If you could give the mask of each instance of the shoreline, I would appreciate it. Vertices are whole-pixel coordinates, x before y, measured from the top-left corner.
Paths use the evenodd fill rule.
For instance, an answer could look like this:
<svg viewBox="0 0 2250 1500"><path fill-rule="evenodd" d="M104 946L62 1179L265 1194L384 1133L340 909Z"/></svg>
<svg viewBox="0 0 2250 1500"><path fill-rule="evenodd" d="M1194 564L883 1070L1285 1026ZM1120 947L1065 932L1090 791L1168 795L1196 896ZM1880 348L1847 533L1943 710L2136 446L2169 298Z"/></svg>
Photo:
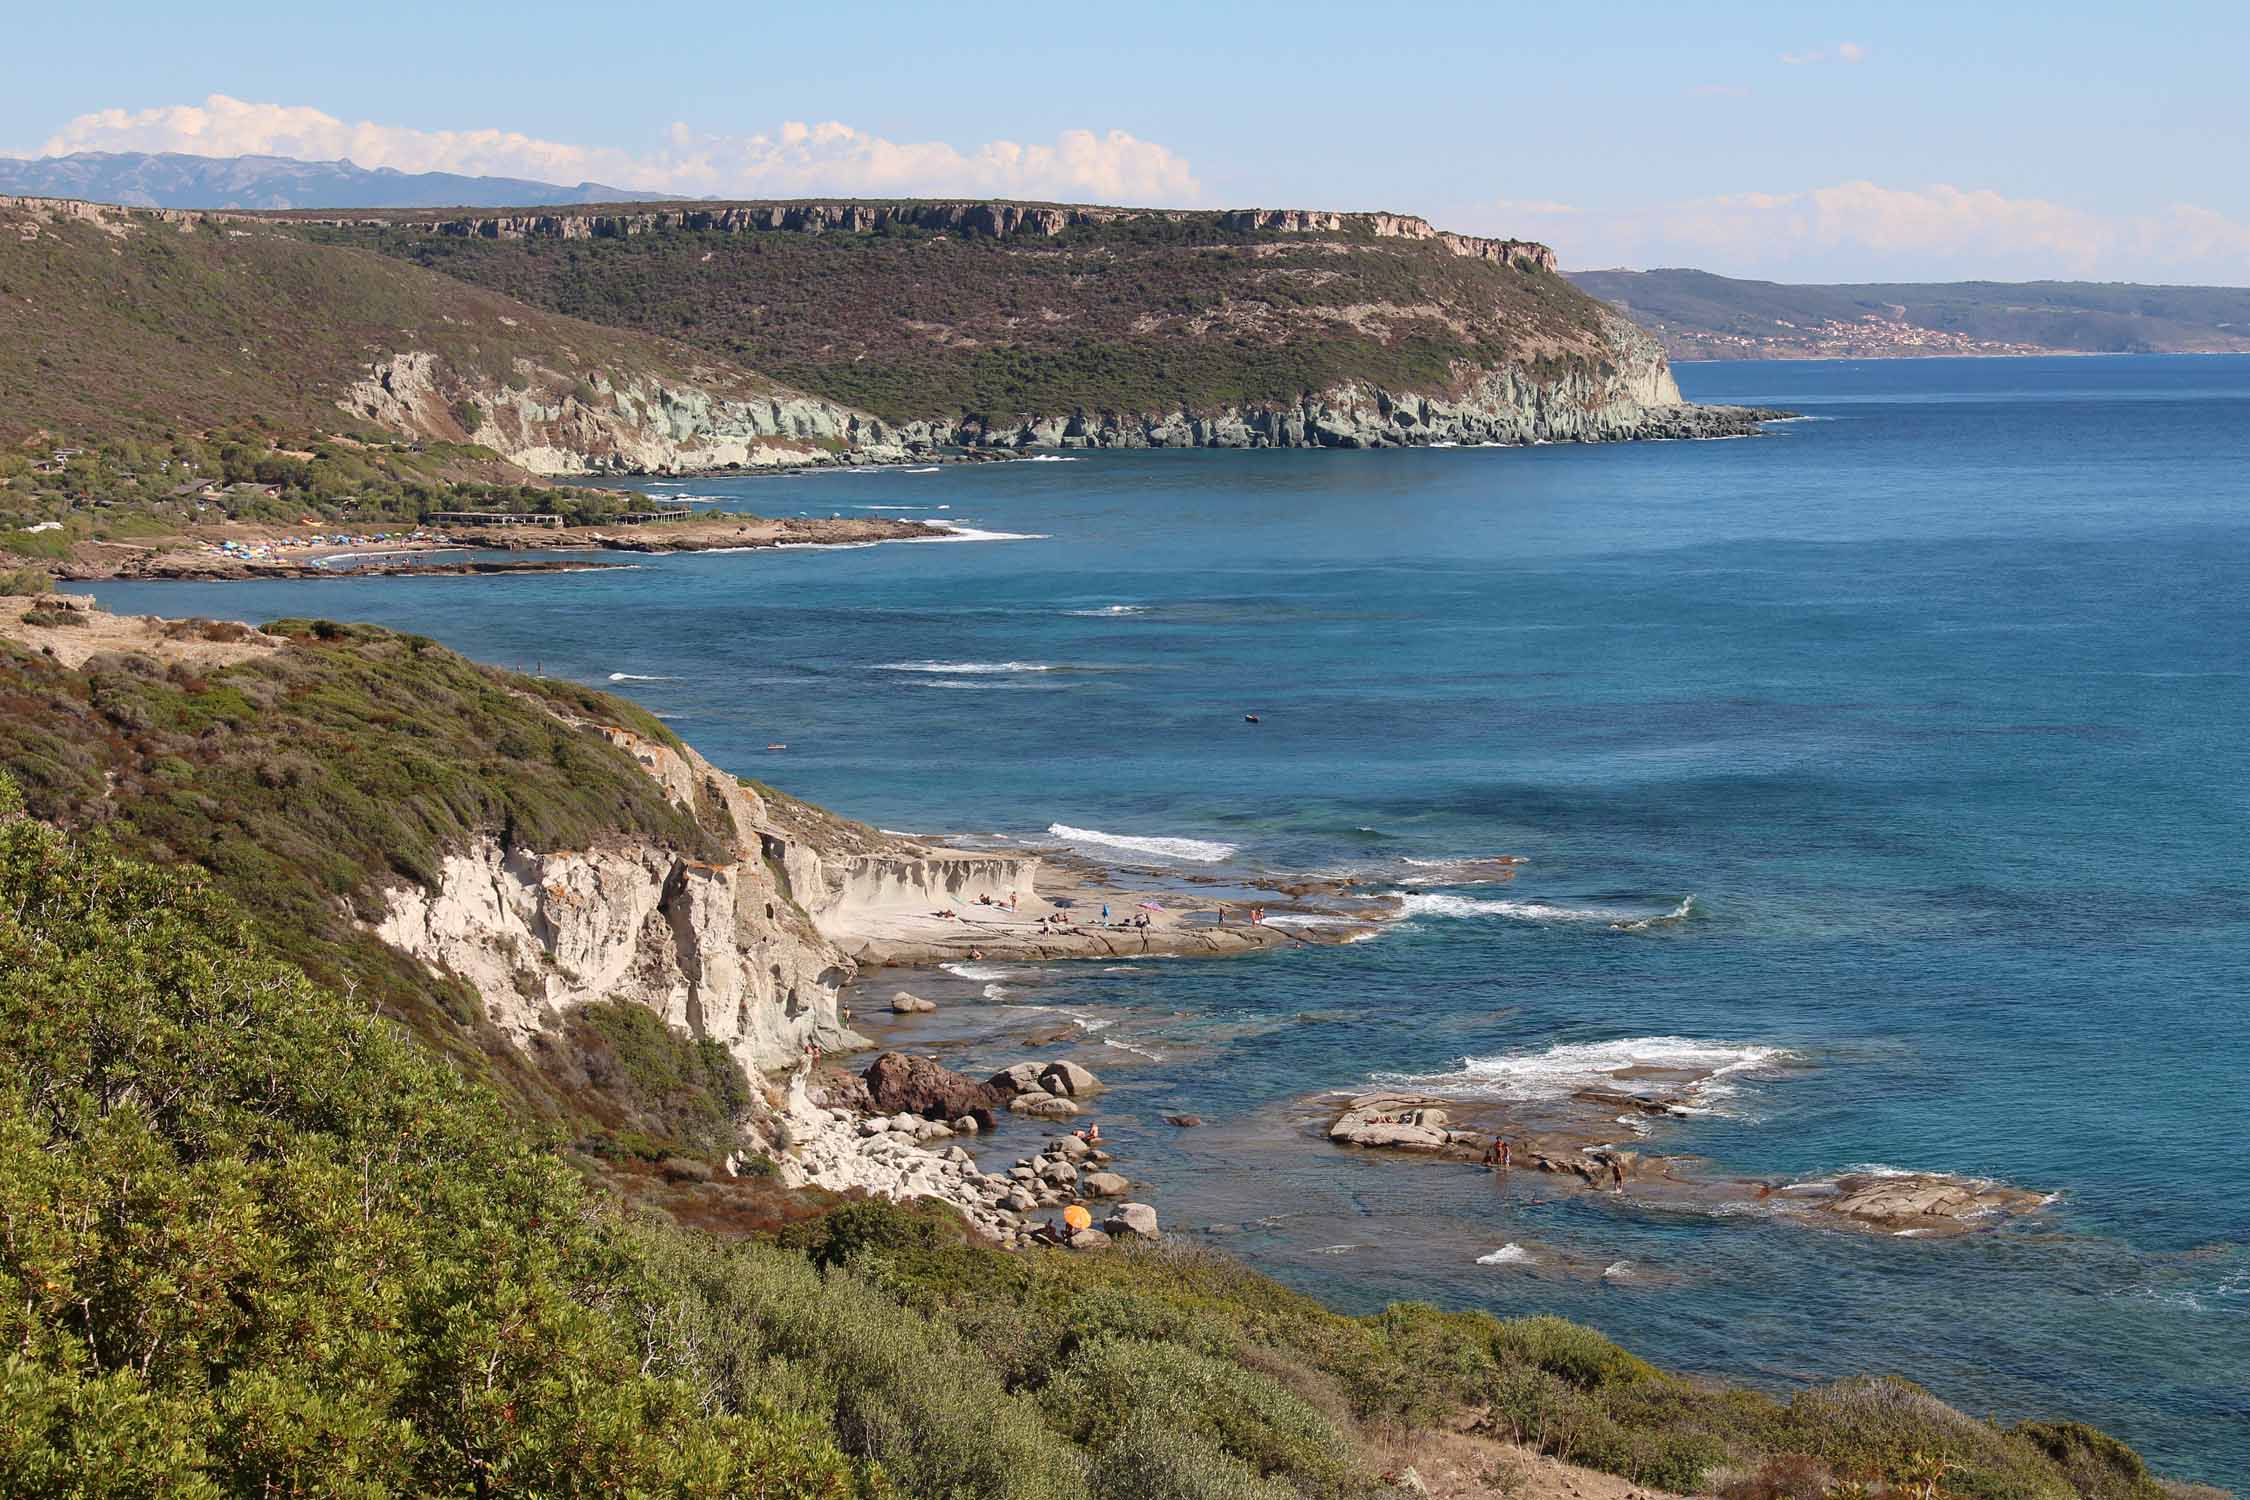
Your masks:
<svg viewBox="0 0 2250 1500"><path fill-rule="evenodd" d="M590 571L633 566L629 563L592 560L473 558L451 563L378 562L362 567L334 567L340 561L369 557L411 558L463 552L602 552L638 554L861 546L890 541L984 540L937 523L883 518L769 518L730 512L717 516L643 526L598 525L531 528L496 524L439 528L417 527L405 538L336 542L336 527L260 527L226 522L143 543L89 541L76 544L70 556L48 565L57 583L142 582L227 582L287 579L423 576L476 576L512 573Z"/></svg>

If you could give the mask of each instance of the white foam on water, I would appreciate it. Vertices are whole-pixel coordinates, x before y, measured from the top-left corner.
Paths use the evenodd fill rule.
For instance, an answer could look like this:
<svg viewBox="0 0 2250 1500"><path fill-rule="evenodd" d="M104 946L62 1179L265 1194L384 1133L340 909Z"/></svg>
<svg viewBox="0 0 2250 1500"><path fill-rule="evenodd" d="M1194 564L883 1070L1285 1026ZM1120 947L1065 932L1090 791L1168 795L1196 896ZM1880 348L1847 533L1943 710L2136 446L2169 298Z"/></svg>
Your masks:
<svg viewBox="0 0 2250 1500"><path fill-rule="evenodd" d="M1482 1265L1527 1265L1536 1263L1536 1257L1517 1243L1510 1242L1499 1249L1476 1258L1476 1263Z"/></svg>
<svg viewBox="0 0 2250 1500"><path fill-rule="evenodd" d="M1028 1012L1060 1015L1091 1035L1099 1033L1109 1028L1113 1023L1110 1019L1096 1017L1055 1005L1028 1003L1012 1003L1006 1009Z"/></svg>
<svg viewBox="0 0 2250 1500"><path fill-rule="evenodd" d="M1113 604L1096 608L1067 610L1064 614L1075 617L1116 618L1147 614L1151 607L1144 605Z"/></svg>
<svg viewBox="0 0 2250 1500"><path fill-rule="evenodd" d="M963 541L1048 540L1050 534L1036 533L1019 533L981 529L951 520L933 520L926 524L943 532L943 535L898 539L903 542L925 543Z"/></svg>
<svg viewBox="0 0 2250 1500"><path fill-rule="evenodd" d="M966 963L943 963L938 966L942 971L973 982L986 982L1013 977L1014 971L1001 966Z"/></svg>
<svg viewBox="0 0 2250 1500"><path fill-rule="evenodd" d="M950 675L975 675L1056 671L1057 667L1050 663L1016 661L994 662L949 662L929 660L925 661L906 661L878 664L873 670Z"/></svg>
<svg viewBox="0 0 2250 1500"><path fill-rule="evenodd" d="M1068 681L1045 682L1015 679L972 679L941 677L926 677L915 680L917 687L946 689L1005 690L1025 690L1056 691L1077 688L1080 684Z"/></svg>
<svg viewBox="0 0 2250 1500"><path fill-rule="evenodd" d="M812 550L827 551L862 550L882 545L881 541L861 541L857 542L780 542L772 544L767 550ZM752 549L705 549L713 551L736 550L756 550Z"/></svg>
<svg viewBox="0 0 2250 1500"><path fill-rule="evenodd" d="M1496 917L1519 921L1555 924L1603 924L1619 931L1644 931L1685 921L1695 912L1692 894L1667 911L1651 913L1601 907L1576 907L1535 900L1471 897L1448 893L1409 890L1392 893L1400 899L1400 915L1408 919L1419 917L1462 919Z"/></svg>
<svg viewBox="0 0 2250 1500"><path fill-rule="evenodd" d="M1266 916L1263 920L1267 926L1308 928L1361 925L1358 919L1337 915L1301 914L1286 913Z"/></svg>
<svg viewBox="0 0 2250 1500"><path fill-rule="evenodd" d="M1630 1260L1618 1260L1605 1267L1601 1276L1606 1280L1632 1280L1636 1269Z"/></svg>
<svg viewBox="0 0 2250 1500"><path fill-rule="evenodd" d="M610 672L607 679L613 682L635 681L652 682L665 682L681 680L676 677L670 676L621 672Z"/></svg>
<svg viewBox="0 0 2250 1500"><path fill-rule="evenodd" d="M1070 456L1041 454L1032 456L1025 461L1037 463L1064 463L1081 461L1078 457Z"/></svg>
<svg viewBox="0 0 2250 1500"><path fill-rule="evenodd" d="M1107 1036L1100 1038L1103 1045L1135 1055L1154 1062L1165 1062L1165 1055L1127 1039Z"/></svg>
<svg viewBox="0 0 2250 1500"><path fill-rule="evenodd" d="M1706 1099L1731 1093L1733 1086L1724 1080L1771 1068L1789 1060L1789 1053L1772 1046L1667 1036L1648 1036L1593 1043L1560 1044L1537 1052L1463 1058L1457 1071L1431 1076L1376 1074L1375 1082L1436 1094L1513 1099L1563 1099L1592 1086L1633 1094L1686 1094ZM1703 1075L1693 1083L1618 1077L1620 1073L1643 1067Z"/></svg>
<svg viewBox="0 0 2250 1500"><path fill-rule="evenodd" d="M1071 842L1119 848L1160 858L1212 863L1225 860L1236 852L1235 845L1220 842L1174 837L1125 835L1071 826L1057 822L1047 828L1049 835Z"/></svg>

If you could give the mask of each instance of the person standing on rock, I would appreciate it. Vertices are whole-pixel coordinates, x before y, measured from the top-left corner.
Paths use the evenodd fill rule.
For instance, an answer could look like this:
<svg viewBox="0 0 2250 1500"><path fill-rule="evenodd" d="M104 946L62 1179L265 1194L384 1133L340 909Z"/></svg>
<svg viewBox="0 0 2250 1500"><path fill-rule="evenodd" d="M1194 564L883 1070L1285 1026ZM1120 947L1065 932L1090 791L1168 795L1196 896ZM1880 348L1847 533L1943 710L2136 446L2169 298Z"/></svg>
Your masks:
<svg viewBox="0 0 2250 1500"><path fill-rule="evenodd" d="M1613 1158L1610 1163L1613 1181L1613 1191L1623 1192L1624 1184L1624 1175L1621 1162Z"/></svg>

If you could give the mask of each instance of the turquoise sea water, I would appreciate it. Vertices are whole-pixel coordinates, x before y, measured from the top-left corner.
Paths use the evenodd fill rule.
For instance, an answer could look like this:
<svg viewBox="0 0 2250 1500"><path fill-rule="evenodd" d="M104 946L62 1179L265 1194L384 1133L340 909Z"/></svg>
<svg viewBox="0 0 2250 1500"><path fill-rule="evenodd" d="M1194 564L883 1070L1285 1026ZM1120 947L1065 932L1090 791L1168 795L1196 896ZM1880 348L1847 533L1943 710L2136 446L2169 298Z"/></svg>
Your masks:
<svg viewBox="0 0 2250 1500"><path fill-rule="evenodd" d="M1413 885L1415 918L1374 943L1242 960L979 970L914 982L946 1009L910 1031L965 1067L1015 1059L1030 1024L1074 1024L1083 1055L1115 1083L1105 1127L1170 1224L1352 1307L1405 1297L1583 1318L1660 1363L1788 1387L1843 1372L1901 1371L1979 1415L2078 1415L2122 1434L2175 1476L2250 1485L2250 999L2250 762L2250 358L1690 365L1679 372L1691 397L1785 405L1811 415L1760 440L1487 451L1121 454L939 471L695 482L670 490L771 513L928 515L1032 540L647 558L634 570L569 576L97 587L113 608L254 618L313 613L419 629L474 655L629 692L719 761L891 829L1036 839L1051 825L1189 845L1084 847L1181 871L1350 872L1392 883L1447 873L1422 861L1515 852L1532 861L1510 886ZM1803 1181L1868 1163L1987 1176L2060 1196L2007 1228L1948 1242L1818 1232L1756 1212L1683 1212L1329 1149L1304 1133L1304 1096L1396 1076L1501 1100L1555 1091L1615 1061L1689 1055L1729 1066L1696 1115L1644 1144L1703 1158L1711 1175ZM1634 933L1610 927L1694 896L1687 920ZM1195 1132L1144 1123L1165 1109L1203 1115Z"/></svg>

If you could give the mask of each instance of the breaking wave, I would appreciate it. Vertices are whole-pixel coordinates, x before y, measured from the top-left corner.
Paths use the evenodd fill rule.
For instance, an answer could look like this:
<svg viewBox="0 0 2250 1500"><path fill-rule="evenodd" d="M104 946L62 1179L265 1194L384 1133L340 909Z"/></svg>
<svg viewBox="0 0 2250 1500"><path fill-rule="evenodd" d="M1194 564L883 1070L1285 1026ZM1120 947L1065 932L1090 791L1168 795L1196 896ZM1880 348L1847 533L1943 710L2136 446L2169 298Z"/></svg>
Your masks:
<svg viewBox="0 0 2250 1500"><path fill-rule="evenodd" d="M1591 1086L1636 1095L1686 1096L1700 1103L1732 1093L1731 1079L1777 1066L1791 1060L1785 1049L1767 1045L1650 1035L1593 1043L1558 1044L1538 1052L1463 1058L1456 1071L1430 1076L1378 1074L1375 1081L1434 1094L1526 1100L1563 1099ZM1658 1077L1622 1076L1654 1069Z"/></svg>
<svg viewBox="0 0 2250 1500"><path fill-rule="evenodd" d="M1506 1265L1519 1264L1526 1265L1535 1263L1535 1257L1518 1243L1510 1242L1499 1249L1476 1258L1476 1263L1482 1265Z"/></svg>
<svg viewBox="0 0 2250 1500"><path fill-rule="evenodd" d="M614 682L636 681L643 682L667 682L680 680L676 677L670 676L621 672L610 672L607 680Z"/></svg>
<svg viewBox="0 0 2250 1500"><path fill-rule="evenodd" d="M1115 618L1146 614L1150 612L1150 607L1145 605L1114 604L1095 608L1065 610L1066 615L1077 617Z"/></svg>
<svg viewBox="0 0 2250 1500"><path fill-rule="evenodd" d="M1019 533L981 529L949 520L933 520L924 523L943 532L941 536L900 539L918 542L1035 540L1048 539L1049 533Z"/></svg>
<svg viewBox="0 0 2250 1500"><path fill-rule="evenodd" d="M1055 823L1046 829L1050 835L1074 843L1091 844L1124 849L1161 858L1211 863L1225 860L1236 852L1236 846L1226 843L1185 838L1125 835Z"/></svg>
<svg viewBox="0 0 2250 1500"><path fill-rule="evenodd" d="M1605 924L1618 931L1646 931L1687 921L1696 913L1692 894L1667 911L1651 913L1600 907L1574 907L1533 900L1478 898L1446 893L1411 891L1399 893L1401 917L1457 918L1498 917L1522 921L1549 923Z"/></svg>
<svg viewBox="0 0 2250 1500"><path fill-rule="evenodd" d="M975 675L1030 672L1049 672L1059 669L1052 663L1010 661L993 663L978 662L905 661L880 664L874 670L949 675Z"/></svg>
<svg viewBox="0 0 2250 1500"><path fill-rule="evenodd" d="M1013 971L1004 967L969 963L943 963L938 966L942 971L973 982L989 982L1011 977Z"/></svg>

